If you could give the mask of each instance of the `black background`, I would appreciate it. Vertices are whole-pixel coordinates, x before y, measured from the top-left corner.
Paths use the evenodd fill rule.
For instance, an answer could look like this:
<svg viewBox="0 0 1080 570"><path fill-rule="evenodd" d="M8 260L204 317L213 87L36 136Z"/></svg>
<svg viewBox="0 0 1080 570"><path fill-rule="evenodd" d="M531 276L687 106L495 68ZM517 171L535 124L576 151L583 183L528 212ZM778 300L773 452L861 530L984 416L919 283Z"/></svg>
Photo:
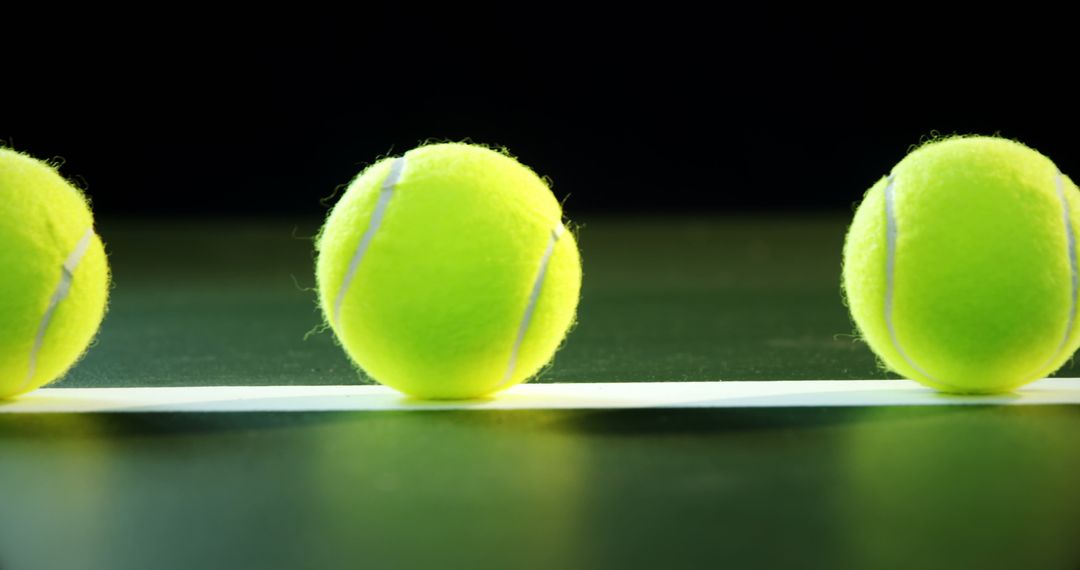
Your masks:
<svg viewBox="0 0 1080 570"><path fill-rule="evenodd" d="M1077 50L1066 18L1011 5L1009 12L948 15L936 10L875 6L874 11L794 12L777 9L724 9L713 15L668 5L591 15L575 11L552 13L532 5L488 11L434 10L417 5L397 10L318 10L224 13L219 10L146 13L130 10L77 14L56 10L6 19L0 90L0 141L40 157L64 159L63 173L87 188L99 217L287 216L316 217L326 213L325 199L377 156L404 151L425 140L466 140L504 146L551 180L570 217L623 212L713 212L846 210L913 145L938 133L996 133L1026 142L1053 158L1065 172L1079 172L1073 60Z"/></svg>

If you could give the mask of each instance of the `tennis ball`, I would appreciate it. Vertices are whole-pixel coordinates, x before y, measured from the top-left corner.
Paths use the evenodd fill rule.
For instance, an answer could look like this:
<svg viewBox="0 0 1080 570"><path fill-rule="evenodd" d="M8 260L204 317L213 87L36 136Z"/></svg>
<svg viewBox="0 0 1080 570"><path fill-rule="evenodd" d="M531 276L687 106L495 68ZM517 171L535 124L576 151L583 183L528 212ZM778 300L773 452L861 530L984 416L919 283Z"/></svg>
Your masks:
<svg viewBox="0 0 1080 570"><path fill-rule="evenodd" d="M0 148L0 398L9 397L35 389L62 376L86 350L100 325L106 308L109 273L103 245L93 229L92 214L83 195L60 176L52 166L9 149Z"/></svg>
<svg viewBox="0 0 1080 570"><path fill-rule="evenodd" d="M1080 219L1078 188L1048 158L1019 143L999 138L972 136L945 139L917 148L868 191L856 212L844 246L843 286L851 314L862 336L888 369L948 393L1003 393L1056 371L1078 347L1076 221Z"/></svg>
<svg viewBox="0 0 1080 570"><path fill-rule="evenodd" d="M433 144L416 148L399 157L382 160L363 171L351 184L331 212L316 242L316 270L320 303L326 319L349 356L373 379L407 394L428 399L459 399L480 397L522 382L537 373L553 356L573 322L579 295L581 276L580 261L573 235L563 226L561 207L545 183L532 171L505 154L469 144Z"/></svg>

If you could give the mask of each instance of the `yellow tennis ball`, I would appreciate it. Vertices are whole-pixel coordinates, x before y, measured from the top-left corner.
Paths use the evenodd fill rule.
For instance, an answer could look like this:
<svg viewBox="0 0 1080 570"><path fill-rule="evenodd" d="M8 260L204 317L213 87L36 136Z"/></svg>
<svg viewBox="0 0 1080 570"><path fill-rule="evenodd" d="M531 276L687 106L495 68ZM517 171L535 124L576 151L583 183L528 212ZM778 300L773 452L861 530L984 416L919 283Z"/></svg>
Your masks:
<svg viewBox="0 0 1080 570"><path fill-rule="evenodd" d="M103 245L94 231L92 215L84 196L60 176L52 166L9 149L0 148L0 332L0 399L35 389L62 376L85 352L99 327L105 312L108 292L109 272Z"/></svg>
<svg viewBox="0 0 1080 570"><path fill-rule="evenodd" d="M563 225L560 205L542 179L510 156L483 147L464 144L432 144L378 162L359 174L332 210L318 238L316 268L319 296L325 317L350 357L373 379L408 394L431 399L461 399L486 395L519 383L536 374L552 358L574 320L581 282L580 260L574 237Z"/></svg>
<svg viewBox="0 0 1080 570"><path fill-rule="evenodd" d="M851 314L862 336L890 370L948 393L991 393L1008 391L1054 372L1068 360L1080 343L1077 314L1077 222L1080 218L1080 196L1075 185L1048 158L1017 142L993 137L954 137L922 146L898 163L891 173L871 188L857 210L844 245L843 285Z"/></svg>

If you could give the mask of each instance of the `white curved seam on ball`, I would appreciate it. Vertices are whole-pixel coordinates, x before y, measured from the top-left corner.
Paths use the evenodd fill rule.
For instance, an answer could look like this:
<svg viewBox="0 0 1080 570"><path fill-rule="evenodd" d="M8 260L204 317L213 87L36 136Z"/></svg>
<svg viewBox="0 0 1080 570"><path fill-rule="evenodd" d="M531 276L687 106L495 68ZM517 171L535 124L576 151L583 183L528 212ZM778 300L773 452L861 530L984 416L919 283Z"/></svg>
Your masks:
<svg viewBox="0 0 1080 570"><path fill-rule="evenodd" d="M1071 286L1070 307L1065 332L1059 345L1052 355L1039 369L1036 374L1040 373L1057 360L1068 347L1068 341L1070 337L1075 323L1077 310L1077 296L1080 291L1080 283L1078 283L1078 266L1077 251L1070 210L1064 187L1063 179L1064 175L1058 172L1055 180L1057 194L1062 206L1064 225L1070 269Z"/></svg>
<svg viewBox="0 0 1080 570"><path fill-rule="evenodd" d="M40 321L29 358L28 373L24 382L20 389L24 388L31 383L36 372L38 355L43 345L46 332L58 306L69 294L73 281L74 273L88 249L93 235L93 228L88 228L61 266L60 279L51 297L48 305Z"/></svg>
<svg viewBox="0 0 1080 570"><path fill-rule="evenodd" d="M502 380L496 387L497 390L510 382L516 369L518 357L520 349L536 308L543 284L556 244L565 230L564 226L560 222L552 231L547 247L540 261L536 277L533 283L523 316L519 325L514 343L512 347L507 369Z"/></svg>
<svg viewBox="0 0 1080 570"><path fill-rule="evenodd" d="M899 354L912 368L932 381L937 382L935 378L927 373L908 356L899 341L893 321L893 307L895 284L895 266L898 231L895 213L895 205L894 192L895 176L890 174L885 191L886 237L887 250L886 271L886 288L884 304L884 313L886 325L894 347Z"/></svg>
<svg viewBox="0 0 1080 570"><path fill-rule="evenodd" d="M362 236L352 257L347 272L341 285L334 304L333 319L335 323L340 323L340 313L347 293L355 276L357 270L374 236L381 226L389 202L403 173L405 162L405 156L396 158L392 163L389 173L382 184L379 197L367 228Z"/></svg>

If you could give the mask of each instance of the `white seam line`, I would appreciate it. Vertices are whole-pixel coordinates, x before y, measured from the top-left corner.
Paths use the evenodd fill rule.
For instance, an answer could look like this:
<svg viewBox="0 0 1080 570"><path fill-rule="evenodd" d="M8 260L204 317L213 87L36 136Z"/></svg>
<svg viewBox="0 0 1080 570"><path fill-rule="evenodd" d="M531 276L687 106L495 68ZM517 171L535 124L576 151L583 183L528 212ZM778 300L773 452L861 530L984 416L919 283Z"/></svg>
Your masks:
<svg viewBox="0 0 1080 570"><path fill-rule="evenodd" d="M405 164L405 156L395 158L391 166L390 171L382 184L379 197L369 223L352 257L348 270L342 283L335 301L333 316L334 323L340 323L340 314L343 303L358 268L374 235L379 229L389 202L401 177Z"/></svg>
<svg viewBox="0 0 1080 570"><path fill-rule="evenodd" d="M918 372L934 382L938 382L935 378L927 373L908 356L899 342L893 322L893 307L896 246L898 231L895 213L894 188L895 176L890 174L885 191L885 203L887 250L886 275L886 288L884 304L884 312L885 320L894 348L907 363Z"/></svg>
<svg viewBox="0 0 1080 570"><path fill-rule="evenodd" d="M89 246L93 233L92 226L82 236L61 267L60 280L56 287L40 322L29 359L28 373L20 390L25 388L31 383L36 372L37 358L43 345L46 332L54 314L59 305L69 294L73 280L74 274Z"/></svg>
<svg viewBox="0 0 1080 570"><path fill-rule="evenodd" d="M1072 226L1070 210L1064 188L1063 175L1059 171L1055 178L1057 194L1062 206L1064 226L1066 235L1067 251L1069 259L1071 280L1071 287L1070 308L1065 333L1057 349L1053 354L1039 369L1035 374L1040 374L1046 367L1059 358L1062 352L1067 349L1067 344L1072 332L1076 317L1077 309L1077 297L1080 286L1078 282L1078 264L1076 244Z"/></svg>
<svg viewBox="0 0 1080 570"><path fill-rule="evenodd" d="M550 239L540 262L537 274L532 287L523 316L520 322L515 341L511 351L507 369L502 380L495 388L496 390L501 388L511 381L516 368L519 351L535 310L542 288L545 276L557 243L565 229L560 222L551 232Z"/></svg>

